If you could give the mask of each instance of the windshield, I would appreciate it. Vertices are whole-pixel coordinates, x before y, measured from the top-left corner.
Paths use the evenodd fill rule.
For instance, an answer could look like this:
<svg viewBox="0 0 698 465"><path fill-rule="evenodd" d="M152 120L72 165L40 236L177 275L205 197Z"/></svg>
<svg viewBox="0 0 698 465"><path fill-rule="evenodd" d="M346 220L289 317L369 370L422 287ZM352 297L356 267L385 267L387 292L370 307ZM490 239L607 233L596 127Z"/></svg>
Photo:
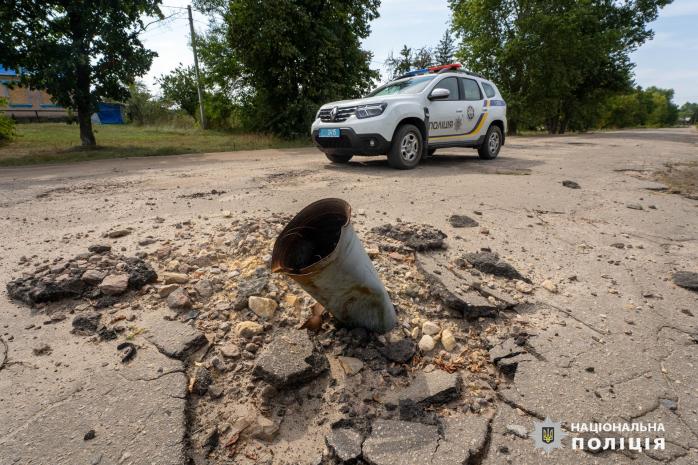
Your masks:
<svg viewBox="0 0 698 465"><path fill-rule="evenodd" d="M367 95L367 97L382 96L398 94L415 94L421 92L435 76L431 75L432 76L421 76L398 80L389 83L376 89Z"/></svg>

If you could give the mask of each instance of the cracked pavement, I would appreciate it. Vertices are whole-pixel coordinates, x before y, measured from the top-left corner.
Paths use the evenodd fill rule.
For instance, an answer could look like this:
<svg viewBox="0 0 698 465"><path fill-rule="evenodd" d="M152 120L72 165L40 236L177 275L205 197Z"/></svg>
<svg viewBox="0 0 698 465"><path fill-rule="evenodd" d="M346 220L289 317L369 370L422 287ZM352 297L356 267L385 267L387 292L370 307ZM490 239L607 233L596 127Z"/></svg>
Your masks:
<svg viewBox="0 0 698 465"><path fill-rule="evenodd" d="M518 358L514 376L501 380L488 437L468 463L497 464L698 463L698 343L698 294L673 285L670 276L678 270L698 271L698 201L656 190L658 183L630 175L636 170L660 169L664 163L698 160L698 133L693 129L654 129L556 137L511 137L497 161L480 161L472 150L445 150L413 171L392 171L383 159L360 159L345 166L330 165L315 149L275 150L88 162L79 164L0 169L0 270L4 283L22 271L17 265L21 256L68 257L84 250L106 231L132 226L134 233L108 242L133 254L145 235L174 236L174 223L191 220L214 223L224 210L236 214L293 213L314 199L339 196L364 213L368 227L397 220L429 224L449 234L449 257L490 247L536 284L528 304L506 312L509 323L527 326L526 356ZM182 361L163 354L190 353L196 334L174 332L158 338L137 336L138 355L130 364L122 365L113 344L96 344L70 334L70 320L49 322L47 316L10 302L4 290L0 299L0 336L8 345L7 361L0 371L0 464L128 464L187 464L187 382ZM509 434L507 425L520 425L533 432L533 422L547 417L562 422L663 422L666 428L667 450L641 454L617 451L594 454L570 450L570 437L563 440L564 448L546 456L534 449L533 440ZM456 230L447 221L452 214L474 215L481 227ZM166 219L156 232L142 223L157 216ZM45 343L52 349L47 355L34 355L32 350ZM538 286L546 279L558 285L555 293ZM575 180L582 189L565 188L562 180ZM91 428L100 432L92 441L82 439ZM222 194L196 196L214 189ZM627 207L639 203L643 211Z"/></svg>

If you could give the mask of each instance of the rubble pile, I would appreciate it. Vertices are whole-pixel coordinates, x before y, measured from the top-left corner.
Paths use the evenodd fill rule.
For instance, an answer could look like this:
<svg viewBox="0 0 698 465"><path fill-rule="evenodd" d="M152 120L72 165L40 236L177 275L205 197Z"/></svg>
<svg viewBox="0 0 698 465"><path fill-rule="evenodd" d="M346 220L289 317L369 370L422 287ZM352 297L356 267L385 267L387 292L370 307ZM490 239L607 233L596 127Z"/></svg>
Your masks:
<svg viewBox="0 0 698 465"><path fill-rule="evenodd" d="M138 290L157 279L157 275L148 263L137 257L126 257L112 253L109 245L93 245L88 251L70 260L56 259L50 264L41 264L32 272L25 273L23 277L10 281L7 285L7 290L10 297L30 305L40 304L65 299L88 299L98 308L108 306L114 303L129 290ZM30 260L23 258L21 264L30 266Z"/></svg>
<svg viewBox="0 0 698 465"><path fill-rule="evenodd" d="M507 301L489 298L472 289L455 289L441 272L418 266L422 251L444 251L446 234L432 227L401 222L364 231L358 224L356 229L397 311L398 324L391 332L380 336L361 328L340 327L299 285L284 275L269 272L273 242L290 218L284 215L273 215L266 218L228 219L217 225L181 223L173 239L153 241L138 259L114 255L106 245L68 261L59 261L7 285L12 297L33 305L65 297L86 299L72 308L74 333L127 346L129 360L138 357L137 348L150 343L166 356L187 361L191 455L194 463L276 463L273 457L282 457L289 463L451 463L455 456L461 464L477 456L488 438L495 394L500 376L496 366L503 360L525 356L525 347L516 345L516 355L492 357L488 350L511 335L498 314L508 306ZM419 447L396 450L395 445L415 440Z"/></svg>

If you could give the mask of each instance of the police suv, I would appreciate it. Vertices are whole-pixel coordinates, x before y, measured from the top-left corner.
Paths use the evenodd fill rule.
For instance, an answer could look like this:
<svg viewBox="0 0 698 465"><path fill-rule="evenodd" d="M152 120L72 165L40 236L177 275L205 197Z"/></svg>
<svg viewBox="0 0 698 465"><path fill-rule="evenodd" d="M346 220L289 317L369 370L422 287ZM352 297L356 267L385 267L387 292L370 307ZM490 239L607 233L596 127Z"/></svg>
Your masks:
<svg viewBox="0 0 698 465"><path fill-rule="evenodd" d="M423 157L432 156L437 149L451 147L470 147L478 149L480 158L489 160L496 158L505 140L506 127L506 105L496 86L480 75L463 70L459 63L412 71L376 89L361 99L334 102L321 106L311 127L312 136L318 148L334 163L346 163L355 155L387 155L390 166L400 169L413 169Z"/></svg>

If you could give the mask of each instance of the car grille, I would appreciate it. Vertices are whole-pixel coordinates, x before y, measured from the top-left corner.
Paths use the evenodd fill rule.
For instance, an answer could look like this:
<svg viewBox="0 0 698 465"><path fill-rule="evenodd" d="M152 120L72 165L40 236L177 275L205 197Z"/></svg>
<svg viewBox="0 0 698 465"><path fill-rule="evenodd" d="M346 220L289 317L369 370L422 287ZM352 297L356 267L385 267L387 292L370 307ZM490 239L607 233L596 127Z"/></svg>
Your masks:
<svg viewBox="0 0 698 465"><path fill-rule="evenodd" d="M343 122L348 118L355 113L357 107L338 107L336 117L334 120L331 118L331 114L332 108L322 109L319 115L321 121L326 122Z"/></svg>

